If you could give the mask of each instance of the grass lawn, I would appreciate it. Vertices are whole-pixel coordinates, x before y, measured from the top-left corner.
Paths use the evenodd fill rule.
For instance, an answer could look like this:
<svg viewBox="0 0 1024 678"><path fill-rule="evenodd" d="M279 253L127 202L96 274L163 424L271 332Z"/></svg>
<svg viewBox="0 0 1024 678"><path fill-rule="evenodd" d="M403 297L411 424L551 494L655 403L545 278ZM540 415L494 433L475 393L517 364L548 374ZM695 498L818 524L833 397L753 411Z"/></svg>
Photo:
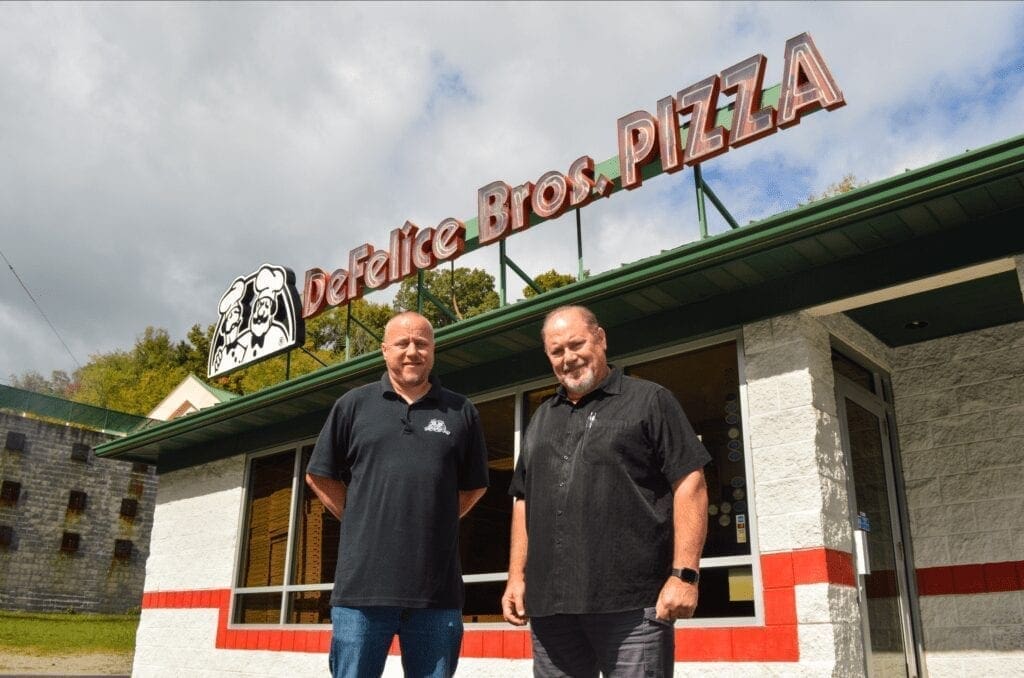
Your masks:
<svg viewBox="0 0 1024 678"><path fill-rule="evenodd" d="M100 653L131 653L134 648L136 630L139 622L139 615L116 615L14 612L0 611L0 651L16 654L40 656Z"/></svg>

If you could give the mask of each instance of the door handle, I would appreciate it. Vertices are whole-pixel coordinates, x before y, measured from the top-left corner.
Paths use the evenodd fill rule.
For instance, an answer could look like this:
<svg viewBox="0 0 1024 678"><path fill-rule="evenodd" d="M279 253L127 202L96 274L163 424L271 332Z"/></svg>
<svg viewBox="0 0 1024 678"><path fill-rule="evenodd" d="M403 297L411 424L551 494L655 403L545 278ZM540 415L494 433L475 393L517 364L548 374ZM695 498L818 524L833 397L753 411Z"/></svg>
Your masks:
<svg viewBox="0 0 1024 678"><path fill-rule="evenodd" d="M857 570L857 575L870 575L871 572L867 542L867 537L868 531L857 529L853 531L854 535L854 552Z"/></svg>

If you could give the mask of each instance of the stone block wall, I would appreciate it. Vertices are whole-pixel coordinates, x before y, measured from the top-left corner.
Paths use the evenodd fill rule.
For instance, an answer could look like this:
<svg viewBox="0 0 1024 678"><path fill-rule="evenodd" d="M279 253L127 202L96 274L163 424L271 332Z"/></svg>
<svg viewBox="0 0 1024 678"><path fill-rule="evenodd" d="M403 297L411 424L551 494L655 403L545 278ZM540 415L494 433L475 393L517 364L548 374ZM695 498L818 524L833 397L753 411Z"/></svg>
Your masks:
<svg viewBox="0 0 1024 678"><path fill-rule="evenodd" d="M10 490L17 483L19 490L16 499L0 500L0 523L10 540L6 546L0 545L0 608L20 610L101 612L120 613L140 607L157 480L150 467L139 468L130 463L95 458L91 448L110 439L109 435L62 424L51 423L7 413L0 413L0 478ZM138 506L134 517L121 516L123 499L134 499ZM84 507L78 509L68 506L71 492L85 493ZM116 541L131 542L131 553L115 555ZM23 436L24 446L20 451L6 448L10 432L10 441ZM84 460L72 459L72 451L76 446ZM72 537L64 535L78 535L76 550L70 550Z"/></svg>
<svg viewBox="0 0 1024 678"><path fill-rule="evenodd" d="M920 599L926 658L930 677L989 675L1024 675L1024 520L1024 323L1015 323L896 349L893 386Z"/></svg>

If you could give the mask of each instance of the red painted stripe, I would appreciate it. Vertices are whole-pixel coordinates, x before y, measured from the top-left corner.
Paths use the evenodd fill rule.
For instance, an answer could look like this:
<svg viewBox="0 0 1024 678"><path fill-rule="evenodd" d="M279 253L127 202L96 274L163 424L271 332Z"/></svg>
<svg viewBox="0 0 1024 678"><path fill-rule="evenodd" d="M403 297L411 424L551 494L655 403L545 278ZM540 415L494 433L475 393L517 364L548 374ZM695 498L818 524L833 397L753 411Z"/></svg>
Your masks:
<svg viewBox="0 0 1024 678"><path fill-rule="evenodd" d="M920 596L992 593L1024 590L1024 560L993 563L944 566L917 569L918 591Z"/></svg>
<svg viewBox="0 0 1024 678"><path fill-rule="evenodd" d="M764 627L688 628L676 630L675 661L690 662L743 661L799 662L798 629L794 586L819 583L853 586L855 581L852 557L844 552L819 548L761 555L761 567L764 590ZM218 610L216 648L325 653L329 648L331 630L290 630L286 627L268 630L250 630L243 628L228 628L229 589L145 592L141 603L144 609L177 608L212 608ZM917 572L919 594L925 596L1024 590L1024 560L996 563L923 568ZM477 630L469 627L464 634L462 656L516 659L532 657L532 647L528 629ZM868 591L882 594L889 590L890 579L883 576ZM399 646L396 638L388 651L398 655Z"/></svg>
<svg viewBox="0 0 1024 678"><path fill-rule="evenodd" d="M765 599L766 627L677 629L675 660L680 661L753 661L791 662L799 659L795 618L795 591L792 584L787 588L776 588ZM189 607L194 609L213 608L219 610L215 647L222 649L235 649L326 653L329 649L331 630L308 630L228 628L228 606L230 591L226 589L215 590L145 593L142 607L149 609ZM532 658L532 645L528 629L477 630L470 628L464 632L462 656L514 659ZM389 650L389 654L399 654L399 644L396 637Z"/></svg>

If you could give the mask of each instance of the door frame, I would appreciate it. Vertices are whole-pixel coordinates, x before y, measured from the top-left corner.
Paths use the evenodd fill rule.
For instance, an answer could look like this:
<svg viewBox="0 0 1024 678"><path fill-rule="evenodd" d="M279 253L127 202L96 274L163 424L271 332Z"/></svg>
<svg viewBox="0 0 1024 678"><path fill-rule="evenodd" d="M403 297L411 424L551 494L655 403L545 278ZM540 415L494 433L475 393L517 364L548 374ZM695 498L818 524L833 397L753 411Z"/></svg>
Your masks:
<svg viewBox="0 0 1024 678"><path fill-rule="evenodd" d="M842 375L834 372L837 413L847 481L849 520L853 529L856 517L854 482L849 445L849 435L845 399L847 398L876 415L880 428L879 434L883 445L883 462L889 501L889 509L892 526L894 557L897 564L898 599L907 669L911 678L928 678L924 658L923 637L905 488L903 477L890 378L884 370L859 354L838 342L833 342L833 349L872 374L874 393ZM866 675L873 676L869 659L871 645L865 593L861 576L855 575L857 596L861 614L861 627Z"/></svg>

